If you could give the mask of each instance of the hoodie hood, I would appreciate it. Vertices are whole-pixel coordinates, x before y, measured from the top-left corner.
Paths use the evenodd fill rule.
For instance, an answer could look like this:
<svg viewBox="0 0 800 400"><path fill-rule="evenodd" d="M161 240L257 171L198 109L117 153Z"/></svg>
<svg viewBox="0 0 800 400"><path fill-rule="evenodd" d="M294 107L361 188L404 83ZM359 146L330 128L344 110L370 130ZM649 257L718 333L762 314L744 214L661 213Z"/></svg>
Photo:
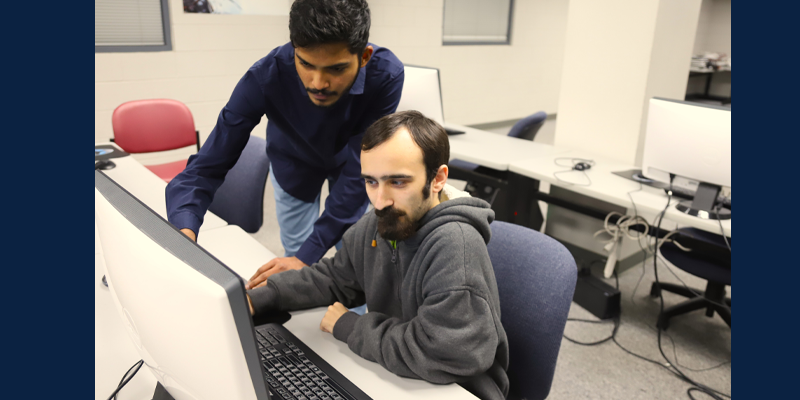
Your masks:
<svg viewBox="0 0 800 400"><path fill-rule="evenodd" d="M489 242L491 238L491 233L490 224L494 219L495 214L490 205L486 201L476 198L470 197L467 193L467 197L461 196L444 200L438 205L430 210L425 214L420 222L420 227L416 233L404 241L406 245L412 248L416 248L429 234L442 225L453 222L460 222L467 223L474 227L480 234L483 238L485 243Z"/></svg>

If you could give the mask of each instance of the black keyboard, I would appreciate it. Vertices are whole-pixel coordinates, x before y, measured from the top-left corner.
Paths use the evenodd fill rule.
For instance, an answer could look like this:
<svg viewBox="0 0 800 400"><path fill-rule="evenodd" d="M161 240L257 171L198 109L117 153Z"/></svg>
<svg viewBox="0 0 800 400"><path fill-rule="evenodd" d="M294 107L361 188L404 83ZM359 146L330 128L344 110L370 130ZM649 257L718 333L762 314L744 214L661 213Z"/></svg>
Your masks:
<svg viewBox="0 0 800 400"><path fill-rule="evenodd" d="M309 348L284 327L278 324L266 324L256 328L256 334L261 361L265 368L266 380L273 399L295 400L372 400L364 393Z"/></svg>

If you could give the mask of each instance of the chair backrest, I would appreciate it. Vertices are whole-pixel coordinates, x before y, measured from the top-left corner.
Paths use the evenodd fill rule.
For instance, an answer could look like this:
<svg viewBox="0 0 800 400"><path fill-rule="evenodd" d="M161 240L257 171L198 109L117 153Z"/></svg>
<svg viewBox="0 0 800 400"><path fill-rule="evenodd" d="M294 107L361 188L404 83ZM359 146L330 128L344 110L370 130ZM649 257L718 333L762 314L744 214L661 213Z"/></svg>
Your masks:
<svg viewBox="0 0 800 400"><path fill-rule="evenodd" d="M549 393L554 374L556 363L569 310L573 298L577 277L577 268L574 258L561 243L539 232L518 225L497 221L491 223L492 237L487 247L497 281L501 307L501 320L509 341L510 357L508 373L510 384L510 399L521 399L534 400L545 399Z"/></svg>
<svg viewBox="0 0 800 400"><path fill-rule="evenodd" d="M507 136L515 137L527 140L533 141L536 135L545 122L547 115L545 112L541 111L522 119L515 124L509 132Z"/></svg>
<svg viewBox="0 0 800 400"><path fill-rule="evenodd" d="M153 99L130 101L122 104L115 109L112 116L112 121L115 143L128 153L144 153L171 150L197 144L197 135L192 115L188 107L184 104L176 100L166 99Z"/></svg>
<svg viewBox="0 0 800 400"><path fill-rule="evenodd" d="M230 224L239 226L247 232L252 233L257 232L263 224L264 191L269 171L269 160L266 153L266 141L260 137L251 136L239 159L232 169L228 171L224 181L215 194L209 210Z"/></svg>

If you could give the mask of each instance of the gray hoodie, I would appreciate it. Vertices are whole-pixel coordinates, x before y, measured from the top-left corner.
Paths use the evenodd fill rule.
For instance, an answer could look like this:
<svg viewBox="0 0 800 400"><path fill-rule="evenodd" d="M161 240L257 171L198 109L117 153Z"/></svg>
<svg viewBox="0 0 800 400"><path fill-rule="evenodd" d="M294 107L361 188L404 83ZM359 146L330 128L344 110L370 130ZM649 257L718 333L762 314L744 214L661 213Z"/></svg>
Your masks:
<svg viewBox="0 0 800 400"><path fill-rule="evenodd" d="M362 316L351 312L344 314L334 326L334 337L347 343L351 350L365 359L376 362L395 374L441 384L456 382L481 399L504 399L509 389L507 373L509 354L507 338L501 323L498 290L486 246L491 236L490 224L495 214L484 200L469 197L445 200L422 217L419 230L395 248L377 234L377 216L371 211L343 235L343 247L333 256L303 269L287 271L270 277L266 286L249 291L255 313L276 309L285 311L332 305L337 300L349 308L367 303L368 312Z"/></svg>

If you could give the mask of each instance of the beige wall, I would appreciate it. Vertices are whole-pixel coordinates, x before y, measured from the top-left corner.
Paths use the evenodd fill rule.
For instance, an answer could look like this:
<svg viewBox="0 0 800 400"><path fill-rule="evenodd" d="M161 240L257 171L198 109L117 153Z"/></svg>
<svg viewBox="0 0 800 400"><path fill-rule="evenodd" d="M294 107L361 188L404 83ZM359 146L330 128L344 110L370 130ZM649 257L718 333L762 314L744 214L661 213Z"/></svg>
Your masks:
<svg viewBox="0 0 800 400"><path fill-rule="evenodd" d="M463 124L473 124L520 118L540 110L555 114L557 108L566 26L568 0L516 1L511 46L441 46L443 0L370 0L372 23L370 41L393 50L404 63L441 68L445 120ZM112 135L111 114L118 105L129 100L152 98L172 98L186 103L193 113L202 141L209 135L221 110L238 80L252 64L274 48L288 41L288 16L217 15L183 14L181 0L169 0L173 51L141 53L95 53L95 141L107 141ZM266 125L263 121L253 132L263 138Z"/></svg>
<svg viewBox="0 0 800 400"><path fill-rule="evenodd" d="M640 127L634 164L641 165L643 153L646 130L649 102L649 98L658 97L684 101L689 75L688 71L692 54L692 44L696 35L700 10L699 0L660 0L658 14L651 53L647 84L642 109Z"/></svg>
<svg viewBox="0 0 800 400"><path fill-rule="evenodd" d="M644 125L643 120L647 99L652 96L662 96L682 99L685 91L700 4L700 0L609 0L600 2L592 0L571 0L569 6L569 18L555 138L555 144L581 149L631 164L638 163L642 153L639 143Z"/></svg>
<svg viewBox="0 0 800 400"><path fill-rule="evenodd" d="M170 14L173 51L132 53L95 53L95 141L106 141L112 136L111 116L114 109L125 101L153 98L170 98L185 102L192 112L202 141L210 134L219 112L226 102L235 85L249 67L273 48L288 41L288 16L213 15L193 14L184 14L181 0L170 0ZM254 130L264 136L265 123Z"/></svg>
<svg viewBox="0 0 800 400"><path fill-rule="evenodd" d="M720 52L731 56L731 0L703 0L697 30L694 48L694 54L700 54L706 51L715 52Z"/></svg>

